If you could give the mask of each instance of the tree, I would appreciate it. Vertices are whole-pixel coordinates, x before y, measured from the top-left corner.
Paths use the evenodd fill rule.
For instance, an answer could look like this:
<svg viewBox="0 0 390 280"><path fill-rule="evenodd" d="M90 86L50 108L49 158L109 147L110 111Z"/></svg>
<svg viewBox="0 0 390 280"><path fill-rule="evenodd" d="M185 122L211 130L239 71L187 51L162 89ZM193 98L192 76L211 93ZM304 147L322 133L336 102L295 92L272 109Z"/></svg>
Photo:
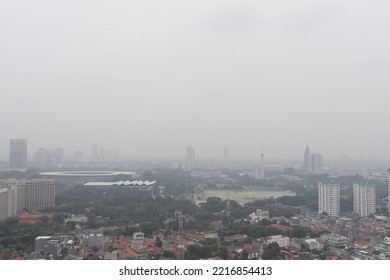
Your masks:
<svg viewBox="0 0 390 280"><path fill-rule="evenodd" d="M169 251L164 251L163 254L164 258L175 258L175 254L173 252Z"/></svg>
<svg viewBox="0 0 390 280"><path fill-rule="evenodd" d="M48 222L48 216L46 215L42 215L44 216L41 216L39 220L41 220L39 221L46 225Z"/></svg>
<svg viewBox="0 0 390 280"><path fill-rule="evenodd" d="M53 221L57 224L63 224L64 222L64 217L62 213L56 212L53 216Z"/></svg>
<svg viewBox="0 0 390 280"><path fill-rule="evenodd" d="M155 241L155 245L158 247L161 247L162 246L162 242L160 237L156 237Z"/></svg>
<svg viewBox="0 0 390 280"><path fill-rule="evenodd" d="M278 258L281 250L279 244L275 242L272 242L272 243L266 246L263 252L262 259L267 260L279 259Z"/></svg>

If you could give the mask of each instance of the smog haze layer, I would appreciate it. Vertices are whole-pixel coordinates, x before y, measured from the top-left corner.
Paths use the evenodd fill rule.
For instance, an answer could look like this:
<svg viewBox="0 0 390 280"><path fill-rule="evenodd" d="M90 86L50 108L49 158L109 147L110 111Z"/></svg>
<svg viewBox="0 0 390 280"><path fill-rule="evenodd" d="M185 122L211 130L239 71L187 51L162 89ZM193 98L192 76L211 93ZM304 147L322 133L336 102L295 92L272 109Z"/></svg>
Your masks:
<svg viewBox="0 0 390 280"><path fill-rule="evenodd" d="M198 157L223 157L223 147L229 147L231 158L260 156L262 143L267 156L301 158L306 144L313 150L329 155L375 155L388 158L390 138L389 121L390 19L388 15L390 4L384 1L335 1L329 0L279 1L61 1L37 0L33 1L4 1L0 10L0 61L1 123L0 153L7 160L10 138L27 138L29 154L41 147L49 148L62 147L68 155L79 149L89 153L93 144L119 150L122 156L135 157L185 157L185 146L192 143Z"/></svg>

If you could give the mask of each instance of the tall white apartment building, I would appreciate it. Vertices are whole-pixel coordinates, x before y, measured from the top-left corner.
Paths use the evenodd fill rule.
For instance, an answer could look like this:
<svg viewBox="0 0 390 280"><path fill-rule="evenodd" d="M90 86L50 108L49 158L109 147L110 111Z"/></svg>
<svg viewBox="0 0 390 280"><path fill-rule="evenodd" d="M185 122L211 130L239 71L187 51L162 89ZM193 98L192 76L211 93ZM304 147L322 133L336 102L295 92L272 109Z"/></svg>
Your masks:
<svg viewBox="0 0 390 280"><path fill-rule="evenodd" d="M9 179L7 180L0 180L0 221L12 216L14 216L25 208L31 211L36 211L45 208L55 206L55 181L50 179L39 179L25 180Z"/></svg>
<svg viewBox="0 0 390 280"><path fill-rule="evenodd" d="M195 152L194 148L190 145L188 146L187 147L187 171L190 172L195 168Z"/></svg>
<svg viewBox="0 0 390 280"><path fill-rule="evenodd" d="M363 217L367 217L371 214L375 214L376 198L376 190L374 186L368 185L354 184L353 186L353 190L354 212L358 214Z"/></svg>
<svg viewBox="0 0 390 280"><path fill-rule="evenodd" d="M340 210L340 184L330 183L327 184L319 183L318 190L318 195L319 213L323 213L324 212L328 214L330 216L339 216Z"/></svg>
<svg viewBox="0 0 390 280"><path fill-rule="evenodd" d="M4 220L7 218L15 215L22 210L25 206L25 188L23 184L18 180L7 180L5 181L0 181L0 221Z"/></svg>

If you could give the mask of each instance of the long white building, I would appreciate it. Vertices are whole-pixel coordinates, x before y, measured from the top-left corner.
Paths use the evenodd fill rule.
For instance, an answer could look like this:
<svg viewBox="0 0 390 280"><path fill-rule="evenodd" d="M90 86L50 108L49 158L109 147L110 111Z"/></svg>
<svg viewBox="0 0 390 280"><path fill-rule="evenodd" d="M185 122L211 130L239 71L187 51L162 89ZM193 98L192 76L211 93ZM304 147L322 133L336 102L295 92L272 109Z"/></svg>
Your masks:
<svg viewBox="0 0 390 280"><path fill-rule="evenodd" d="M358 214L363 217L367 217L371 214L375 214L376 207L376 191L375 186L368 185L354 184L353 186L353 190L354 212Z"/></svg>
<svg viewBox="0 0 390 280"><path fill-rule="evenodd" d="M318 195L319 213L323 213L324 212L328 214L330 216L339 216L340 210L340 184L330 183L327 184L319 183L318 190Z"/></svg>

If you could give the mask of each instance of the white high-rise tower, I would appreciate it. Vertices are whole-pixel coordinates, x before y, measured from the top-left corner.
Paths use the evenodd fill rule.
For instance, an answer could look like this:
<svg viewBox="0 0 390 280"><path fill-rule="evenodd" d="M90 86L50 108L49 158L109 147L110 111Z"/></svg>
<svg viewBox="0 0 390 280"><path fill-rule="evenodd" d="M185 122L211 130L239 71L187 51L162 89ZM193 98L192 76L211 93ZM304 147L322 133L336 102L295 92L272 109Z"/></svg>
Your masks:
<svg viewBox="0 0 390 280"><path fill-rule="evenodd" d="M339 184L331 183L325 184L319 183L318 191L318 195L319 213L323 213L324 212L326 213L330 216L339 216L340 210L340 186Z"/></svg>
<svg viewBox="0 0 390 280"><path fill-rule="evenodd" d="M354 184L353 186L353 190L354 212L358 214L363 217L367 217L371 214L375 214L376 198L376 191L375 187L367 184L363 185L359 184Z"/></svg>

